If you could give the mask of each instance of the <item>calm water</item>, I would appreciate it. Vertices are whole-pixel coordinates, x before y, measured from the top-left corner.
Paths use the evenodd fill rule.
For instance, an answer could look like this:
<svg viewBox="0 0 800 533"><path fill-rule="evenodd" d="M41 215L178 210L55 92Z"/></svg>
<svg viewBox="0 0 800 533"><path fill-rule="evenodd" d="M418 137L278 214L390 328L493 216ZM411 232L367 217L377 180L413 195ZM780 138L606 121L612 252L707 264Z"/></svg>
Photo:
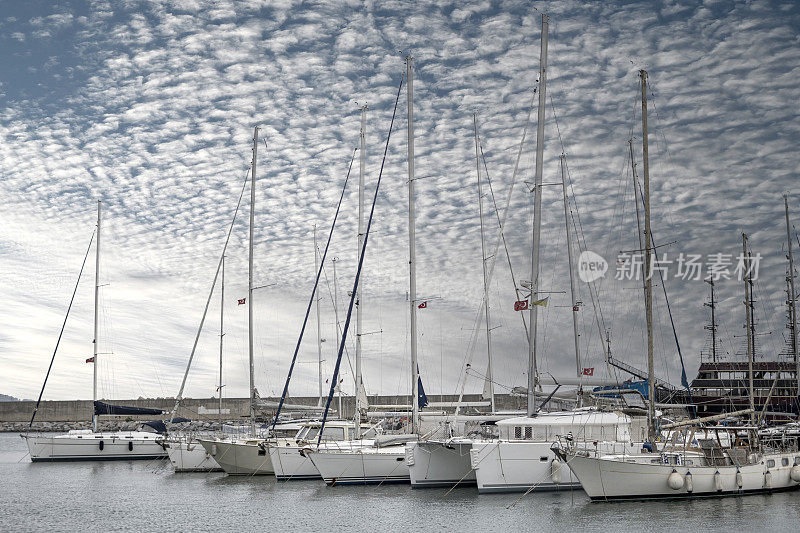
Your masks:
<svg viewBox="0 0 800 533"><path fill-rule="evenodd" d="M31 464L24 441L16 434L0 433L0 531L141 531L157 529L164 531L246 531L263 530L286 531L374 531L378 530L482 531L599 530L603 531L724 530L731 533L753 530L797 530L800 517L800 492L685 502L591 503L582 492L529 494L510 509L506 509L518 495L478 495L474 489L457 489L445 497L445 489L412 490L409 486L355 487L327 487L320 480L279 483L268 477L228 477L223 474L174 474L166 461Z"/></svg>

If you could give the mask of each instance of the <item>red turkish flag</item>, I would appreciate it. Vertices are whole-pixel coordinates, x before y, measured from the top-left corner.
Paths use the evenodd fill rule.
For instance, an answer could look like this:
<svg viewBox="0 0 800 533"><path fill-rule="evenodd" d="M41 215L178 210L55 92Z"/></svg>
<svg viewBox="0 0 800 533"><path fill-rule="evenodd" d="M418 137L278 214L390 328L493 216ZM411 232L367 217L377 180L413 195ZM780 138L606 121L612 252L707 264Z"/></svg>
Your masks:
<svg viewBox="0 0 800 533"><path fill-rule="evenodd" d="M238 299L238 305L242 305L245 304L246 300L246 298L242 298L244 299Z"/></svg>
<svg viewBox="0 0 800 533"><path fill-rule="evenodd" d="M85 362L88 363L94 363L94 357L93 357L86 359Z"/></svg>
<svg viewBox="0 0 800 533"><path fill-rule="evenodd" d="M583 371L583 375L586 376L593 376L593 374L594 368L592 367L590 368L584 368Z"/></svg>
<svg viewBox="0 0 800 533"><path fill-rule="evenodd" d="M514 305L514 310L516 311L520 311L527 310L529 306L528 305L528 300L519 300L521 301L516 301Z"/></svg>
<svg viewBox="0 0 800 533"><path fill-rule="evenodd" d="M418 305L419 310L420 309L423 309L427 307L427 302L425 301Z"/></svg>

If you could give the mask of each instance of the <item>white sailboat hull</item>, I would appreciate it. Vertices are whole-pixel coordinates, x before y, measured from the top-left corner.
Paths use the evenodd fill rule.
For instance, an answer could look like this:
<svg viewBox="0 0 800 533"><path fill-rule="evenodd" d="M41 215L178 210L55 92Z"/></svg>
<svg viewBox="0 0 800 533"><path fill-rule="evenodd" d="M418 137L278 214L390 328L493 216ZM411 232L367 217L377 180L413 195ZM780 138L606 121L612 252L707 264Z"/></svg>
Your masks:
<svg viewBox="0 0 800 533"><path fill-rule="evenodd" d="M413 488L437 487L464 486L475 486L477 482L475 471L471 468L470 453L474 441L467 439L445 441L431 441L408 443L406 454L406 460L409 470L410 481Z"/></svg>
<svg viewBox="0 0 800 533"><path fill-rule="evenodd" d="M475 442L471 448L470 457L479 493L487 493L562 490L579 487L580 483L569 470L558 462L554 463L555 455L551 450L552 442L522 442L495 440Z"/></svg>
<svg viewBox="0 0 800 533"><path fill-rule="evenodd" d="M222 469L216 461L197 440L192 439L186 440L182 439L180 440L167 440L165 444L170 461L176 473L193 472L209 472L222 471Z"/></svg>
<svg viewBox="0 0 800 533"><path fill-rule="evenodd" d="M359 484L410 483L410 478L405 458L406 445L389 446L381 448L370 446L347 449L331 449L330 444L328 449L309 450L305 452L309 457L323 479L328 485Z"/></svg>
<svg viewBox="0 0 800 533"><path fill-rule="evenodd" d="M796 459L800 461L800 453L769 454L758 463L741 466L676 466L661 464L630 463L620 460L612 460L570 453L563 456L589 496L593 501L616 500L664 499L702 497L713 497L792 490L798 487L800 483L792 480L790 473ZM673 472L677 472L685 480L679 489L671 489L668 479ZM691 472L691 492L686 481L687 472ZM771 459L775 461L775 467L768 467L766 462ZM783 459L789 460L786 465L781 464ZM737 471L741 474L737 479Z"/></svg>
<svg viewBox="0 0 800 533"><path fill-rule="evenodd" d="M261 439L247 440L211 440L199 439L199 442L205 450L228 475L273 475L274 471L267 448L267 442Z"/></svg>
<svg viewBox="0 0 800 533"><path fill-rule="evenodd" d="M283 481L296 480L321 479L320 473L309 458L301 453L302 447L292 442L288 442L282 446L278 444L270 445L268 449L276 478Z"/></svg>
<svg viewBox="0 0 800 533"><path fill-rule="evenodd" d="M31 460L35 462L64 461L122 460L145 459L162 459L167 457L167 453L161 445L156 442L158 435L146 432L122 432L94 433L86 431L54 436L22 435L26 440Z"/></svg>

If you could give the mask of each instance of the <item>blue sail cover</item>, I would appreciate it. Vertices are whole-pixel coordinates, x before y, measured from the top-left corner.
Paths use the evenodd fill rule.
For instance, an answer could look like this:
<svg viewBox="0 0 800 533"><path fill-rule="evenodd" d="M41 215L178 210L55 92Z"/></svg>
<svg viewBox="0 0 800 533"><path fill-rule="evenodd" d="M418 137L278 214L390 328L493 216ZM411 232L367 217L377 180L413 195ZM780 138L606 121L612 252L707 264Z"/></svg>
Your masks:
<svg viewBox="0 0 800 533"><path fill-rule="evenodd" d="M110 404L100 401L94 401L94 415L160 415L164 413L162 410L158 409L122 406Z"/></svg>
<svg viewBox="0 0 800 533"><path fill-rule="evenodd" d="M154 429L157 433L162 434L167 434L166 422L169 421L161 420L152 420L154 421L145 422L142 426L148 426ZM186 418L180 417L175 417L172 421L173 424L188 422L191 420Z"/></svg>
<svg viewBox="0 0 800 533"><path fill-rule="evenodd" d="M417 364L418 386L418 397L417 399L419 408L425 408L428 404L428 399L425 393L422 382L421 378L421 374L419 372L419 367Z"/></svg>

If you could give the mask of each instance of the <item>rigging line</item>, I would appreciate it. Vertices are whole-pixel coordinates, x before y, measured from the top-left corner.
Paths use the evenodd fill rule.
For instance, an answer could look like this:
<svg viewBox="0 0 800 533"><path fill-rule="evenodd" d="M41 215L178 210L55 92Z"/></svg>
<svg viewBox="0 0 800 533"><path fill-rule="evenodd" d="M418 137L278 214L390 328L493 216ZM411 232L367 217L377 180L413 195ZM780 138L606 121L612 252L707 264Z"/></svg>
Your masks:
<svg viewBox="0 0 800 533"><path fill-rule="evenodd" d="M338 318L338 308L336 305L336 301L337 301L334 297L333 293L329 279L327 275L327 269L323 269L326 285L328 289L329 295L331 299L331 304L334 309L334 315ZM345 345L345 356L347 360L351 373L355 380L355 375L352 364L348 348ZM342 330L338 320L334 319L335 323L335 330L341 335Z"/></svg>
<svg viewBox="0 0 800 533"><path fill-rule="evenodd" d="M498 223L502 227L496 200L483 149L482 142L479 134L478 136L479 148L484 167L486 178L490 191L492 201ZM512 284L514 288L517 300L521 300L520 293L516 280L504 233L501 233L501 237L507 261L509 267ZM519 313L521 317L526 339L528 336L528 331L525 313Z"/></svg>
<svg viewBox="0 0 800 533"><path fill-rule="evenodd" d="M681 384L686 388L689 393L690 404L692 397L690 387L687 378L682 351L680 345L674 320L666 288L663 271L659 269L659 277L663 291L674 338L681 366ZM647 238L649 238L653 248L654 261L658 262L659 260L656 241L651 233ZM644 196L640 199L644 202Z"/></svg>
<svg viewBox="0 0 800 533"><path fill-rule="evenodd" d="M237 217L252 168L249 168L246 173L240 194L227 234L223 249L218 262L216 270L197 332L178 394L176 398L175 404L170 414L169 424L171 424L175 416L177 410L183 398L183 393L187 379L207 314L227 248Z"/></svg>
<svg viewBox="0 0 800 533"><path fill-rule="evenodd" d="M538 87L535 87L532 93L515 163L505 205L504 212L499 231L501 235L503 235L512 197L522 155L533 108L535 104L538 91ZM468 344L466 356L462 363L459 380L456 385L461 381L461 388L459 394L459 398L455 409L454 416L458 415L463 397L466 384L466 377L465 369L471 365L478 334L478 325L483 319L484 307L483 302L478 310L473 331ZM496 261L497 253L499 249L500 239L497 239L495 245L488 277L491 279ZM463 375L463 381L460 380Z"/></svg>
<svg viewBox="0 0 800 533"><path fill-rule="evenodd" d="M67 312L62 325L46 375L29 424L29 429L31 428L38 410L49 375L51 371L58 348L64 331L79 284L91 247L96 231L94 230L90 239L82 264L68 307Z"/></svg>
<svg viewBox="0 0 800 533"><path fill-rule="evenodd" d="M405 74L403 73L400 80L392 117L384 151L383 157L375 189L371 208L362 245L359 256L358 266L350 299L343 335L339 348L332 381L318 435L317 445L320 446L323 432L334 393L349 326L351 320L354 303L359 283L372 222L381 182L390 140ZM360 391L357 386L356 395ZM418 401L415 397L411 401ZM356 428L357 433L360 428Z"/></svg>
<svg viewBox="0 0 800 533"><path fill-rule="evenodd" d="M347 186L357 148L353 152L347 174L331 225L331 227L324 251L321 258L320 265L317 271L314 284L300 332L283 390L278 406L275 412L272 427L272 431L274 431L285 401L295 365L313 303L315 299L322 269L322 266L325 262L340 210L341 205L347 189ZM358 394L358 387L355 392Z"/></svg>

